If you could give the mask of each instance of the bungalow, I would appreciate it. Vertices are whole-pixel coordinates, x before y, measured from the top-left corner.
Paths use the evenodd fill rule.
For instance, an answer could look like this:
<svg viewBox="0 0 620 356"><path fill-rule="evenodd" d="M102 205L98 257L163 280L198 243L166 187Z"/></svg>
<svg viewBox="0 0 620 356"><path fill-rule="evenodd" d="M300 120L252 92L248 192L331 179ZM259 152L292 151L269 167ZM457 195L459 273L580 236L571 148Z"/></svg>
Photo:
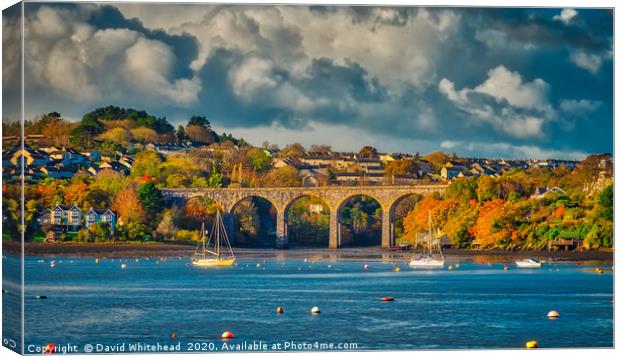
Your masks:
<svg viewBox="0 0 620 356"><path fill-rule="evenodd" d="M88 228L93 224L99 222L107 223L112 231L114 231L116 224L116 214L108 209L97 209L91 208L86 214L85 223L85 227Z"/></svg>
<svg viewBox="0 0 620 356"><path fill-rule="evenodd" d="M71 206L71 207L63 205L58 204L51 210L50 221L51 225L61 225L66 226L68 230L77 231L82 225L82 212L80 208L75 205Z"/></svg>

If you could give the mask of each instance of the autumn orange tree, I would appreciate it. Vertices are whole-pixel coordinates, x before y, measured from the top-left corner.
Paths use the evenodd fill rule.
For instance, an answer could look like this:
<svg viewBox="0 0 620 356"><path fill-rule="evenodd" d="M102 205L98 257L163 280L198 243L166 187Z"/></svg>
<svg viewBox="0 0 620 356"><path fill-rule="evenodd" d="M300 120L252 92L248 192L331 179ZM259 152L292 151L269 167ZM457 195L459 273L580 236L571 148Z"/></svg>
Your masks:
<svg viewBox="0 0 620 356"><path fill-rule="evenodd" d="M125 188L117 194L112 206L112 210L118 212L119 218L125 223L133 222L140 223L144 223L146 220L147 214L138 197L132 188Z"/></svg>
<svg viewBox="0 0 620 356"><path fill-rule="evenodd" d="M438 199L433 196L426 196L417 204L415 209L409 212L403 219L404 231L402 240L410 243L416 241L417 236L420 232L428 230L428 224L429 212L435 226L443 226L454 213L458 210L460 203L451 199L442 200Z"/></svg>

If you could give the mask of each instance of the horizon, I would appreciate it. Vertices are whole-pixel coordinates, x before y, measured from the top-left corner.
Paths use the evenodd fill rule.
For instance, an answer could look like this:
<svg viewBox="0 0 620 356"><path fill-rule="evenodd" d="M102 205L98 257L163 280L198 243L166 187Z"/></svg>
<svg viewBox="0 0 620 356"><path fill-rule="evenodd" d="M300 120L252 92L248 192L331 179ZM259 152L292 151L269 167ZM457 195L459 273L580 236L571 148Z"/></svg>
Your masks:
<svg viewBox="0 0 620 356"><path fill-rule="evenodd" d="M135 108L166 119L176 127L192 115L204 115L211 121L214 131L230 133L259 147L264 140L282 146L291 143L329 145L339 151L354 151L367 144L385 152L454 152L465 157L501 157L507 159L555 159L580 160L591 154L613 152L612 41L613 13L607 9L535 8L510 8L338 6L87 3L26 3L25 118L55 110L72 121L96 107L110 105ZM7 89L4 94L3 120L16 114L15 92ZM4 60L5 83L17 80L10 70L17 63ZM10 13L9 8L2 13L7 27ZM43 58L35 55L39 50L50 54Z"/></svg>

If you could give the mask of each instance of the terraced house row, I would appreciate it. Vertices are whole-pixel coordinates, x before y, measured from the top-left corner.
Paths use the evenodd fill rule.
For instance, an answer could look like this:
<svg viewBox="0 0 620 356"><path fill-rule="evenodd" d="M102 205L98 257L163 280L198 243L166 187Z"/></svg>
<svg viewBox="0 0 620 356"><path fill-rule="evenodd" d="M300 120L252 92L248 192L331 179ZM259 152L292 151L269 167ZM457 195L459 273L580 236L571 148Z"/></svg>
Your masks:
<svg viewBox="0 0 620 356"><path fill-rule="evenodd" d="M117 218L116 213L108 209L99 209L91 208L84 213L77 205L69 206L57 204L53 209L45 209L40 212L37 221L41 226L49 226L61 230L74 232L79 230L83 227L88 228L93 224L98 223L103 223L108 225L111 231L114 231L117 223Z"/></svg>

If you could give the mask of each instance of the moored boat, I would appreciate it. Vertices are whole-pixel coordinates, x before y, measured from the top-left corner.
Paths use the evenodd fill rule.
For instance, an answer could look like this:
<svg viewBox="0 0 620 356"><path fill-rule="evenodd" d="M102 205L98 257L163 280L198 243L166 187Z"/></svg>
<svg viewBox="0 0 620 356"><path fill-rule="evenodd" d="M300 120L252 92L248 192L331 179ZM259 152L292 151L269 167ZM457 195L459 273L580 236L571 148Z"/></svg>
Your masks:
<svg viewBox="0 0 620 356"><path fill-rule="evenodd" d="M529 259L517 260L515 263L517 267L522 268L539 268L542 266L542 262L539 261L532 258L527 258Z"/></svg>
<svg viewBox="0 0 620 356"><path fill-rule="evenodd" d="M437 244L438 250L438 256L433 254L432 224L432 219L429 211L429 230L428 249L428 253L424 255L413 257L409 263L409 266L413 268L443 268L445 263L445 259L441 251L441 247Z"/></svg>
<svg viewBox="0 0 620 356"><path fill-rule="evenodd" d="M207 267L228 267L233 266L236 260L233 252L219 211L218 210L212 230L213 239L209 238L208 233L202 223L201 234L202 249L199 244L192 259L192 264L196 266ZM211 241L213 241L213 248L211 248Z"/></svg>

